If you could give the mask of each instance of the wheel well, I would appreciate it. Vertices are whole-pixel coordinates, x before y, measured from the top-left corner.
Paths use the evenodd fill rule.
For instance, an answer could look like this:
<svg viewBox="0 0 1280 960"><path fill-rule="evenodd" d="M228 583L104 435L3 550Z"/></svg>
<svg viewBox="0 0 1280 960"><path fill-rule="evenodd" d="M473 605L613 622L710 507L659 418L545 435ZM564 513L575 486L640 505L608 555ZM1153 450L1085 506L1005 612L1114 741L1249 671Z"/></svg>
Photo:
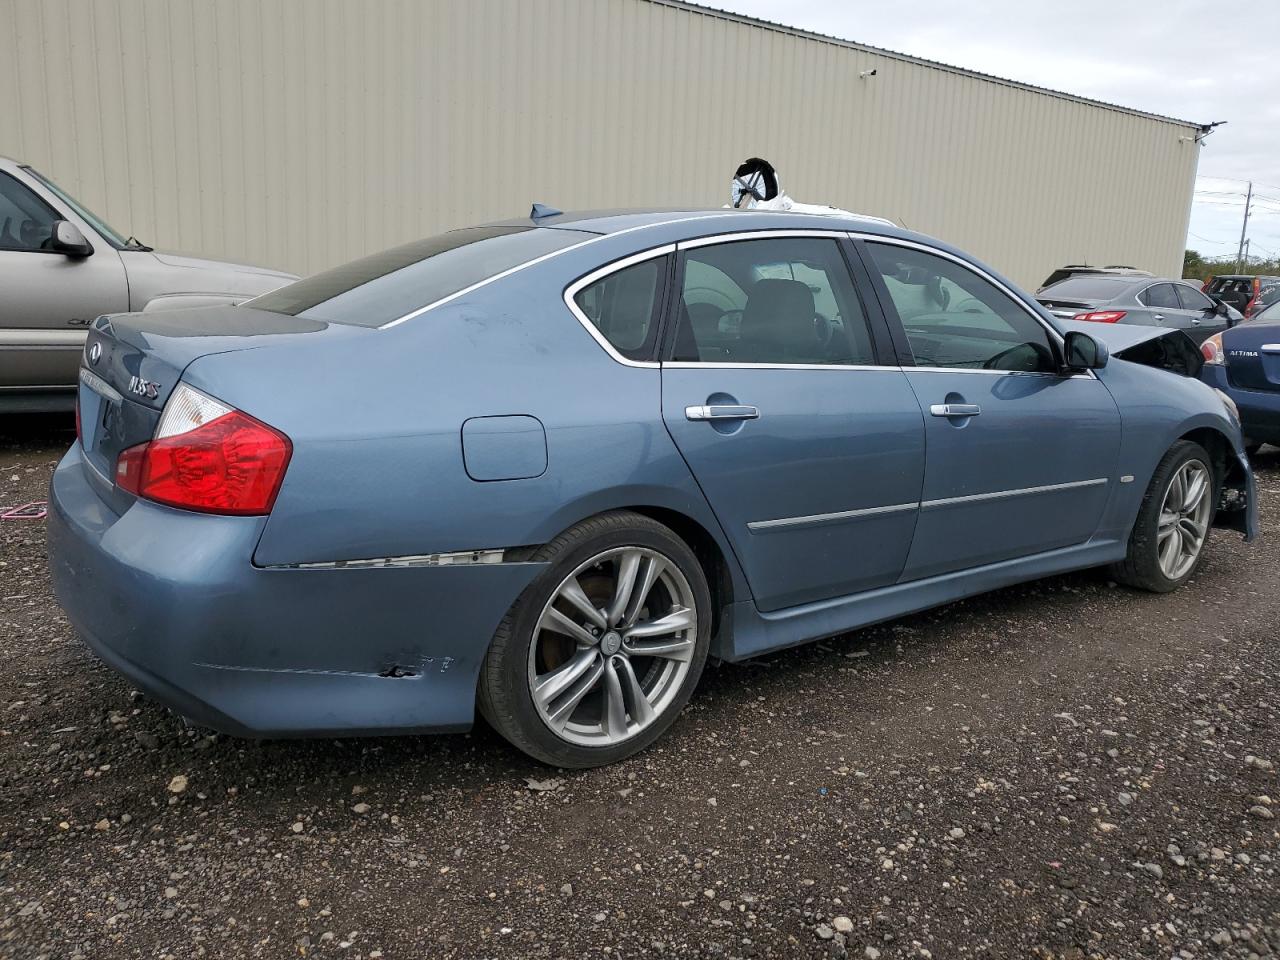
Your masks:
<svg viewBox="0 0 1280 960"><path fill-rule="evenodd" d="M647 516L668 527L685 541L693 551L705 574L711 594L714 614L713 637L718 635L720 624L721 610L734 601L732 580L728 564L716 539L697 521L679 512L664 508L641 505L622 508Z"/></svg>
<svg viewBox="0 0 1280 960"><path fill-rule="evenodd" d="M1245 479L1242 468L1233 454L1234 450L1228 438L1221 432L1211 427L1202 427L1188 432L1178 439L1195 442L1201 446L1209 453L1219 490L1230 486L1234 487L1244 483Z"/></svg>

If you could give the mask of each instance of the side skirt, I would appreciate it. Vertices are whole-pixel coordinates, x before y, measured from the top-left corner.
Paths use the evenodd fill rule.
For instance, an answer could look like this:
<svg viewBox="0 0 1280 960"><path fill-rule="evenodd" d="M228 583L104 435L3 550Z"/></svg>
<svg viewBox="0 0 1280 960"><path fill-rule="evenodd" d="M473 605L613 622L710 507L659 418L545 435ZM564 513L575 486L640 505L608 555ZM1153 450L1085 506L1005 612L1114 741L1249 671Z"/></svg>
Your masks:
<svg viewBox="0 0 1280 960"><path fill-rule="evenodd" d="M733 662L853 630L1000 588L1052 575L1123 560L1127 545L1118 540L1101 540L920 580L897 584L850 596L817 602L761 614L749 599L726 606L712 652L722 659Z"/></svg>

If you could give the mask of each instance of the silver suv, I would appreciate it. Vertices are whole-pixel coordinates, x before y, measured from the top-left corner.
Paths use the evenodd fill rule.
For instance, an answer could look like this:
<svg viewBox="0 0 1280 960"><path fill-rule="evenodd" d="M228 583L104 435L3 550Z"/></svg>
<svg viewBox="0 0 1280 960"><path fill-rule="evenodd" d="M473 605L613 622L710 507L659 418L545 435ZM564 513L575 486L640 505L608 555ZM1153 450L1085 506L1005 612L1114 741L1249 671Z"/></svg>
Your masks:
<svg viewBox="0 0 1280 960"><path fill-rule="evenodd" d="M24 410L70 410L74 404L77 372L88 326L101 314L235 303L271 291L296 279L294 275L257 267L161 252L120 234L31 167L0 157L0 332L0 413Z"/></svg>

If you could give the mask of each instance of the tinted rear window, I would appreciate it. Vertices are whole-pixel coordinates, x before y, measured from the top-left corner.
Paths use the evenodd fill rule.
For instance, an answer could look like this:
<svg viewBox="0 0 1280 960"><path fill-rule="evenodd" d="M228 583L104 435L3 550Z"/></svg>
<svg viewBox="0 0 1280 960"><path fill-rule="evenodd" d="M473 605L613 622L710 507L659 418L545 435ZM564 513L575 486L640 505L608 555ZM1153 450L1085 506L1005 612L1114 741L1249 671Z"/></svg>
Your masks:
<svg viewBox="0 0 1280 960"><path fill-rule="evenodd" d="M1041 297L1051 299L1055 297L1101 300L1108 300L1119 295L1134 282L1131 278L1122 279L1091 276L1076 276L1044 289L1040 292Z"/></svg>
<svg viewBox="0 0 1280 960"><path fill-rule="evenodd" d="M591 238L593 234L569 230L511 227L478 227L457 230L383 251L312 276L256 298L249 304L255 308L305 318L371 327L380 326L495 275L539 257Z"/></svg>

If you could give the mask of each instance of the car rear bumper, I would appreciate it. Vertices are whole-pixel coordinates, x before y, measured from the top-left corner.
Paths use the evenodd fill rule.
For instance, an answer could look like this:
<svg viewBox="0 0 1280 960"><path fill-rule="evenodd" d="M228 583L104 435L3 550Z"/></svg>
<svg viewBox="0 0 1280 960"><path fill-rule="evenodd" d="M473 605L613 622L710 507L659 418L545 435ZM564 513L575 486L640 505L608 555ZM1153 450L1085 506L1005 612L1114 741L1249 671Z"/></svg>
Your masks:
<svg viewBox="0 0 1280 960"><path fill-rule="evenodd" d="M1246 389L1230 384L1224 367L1216 365L1205 365L1201 379L1226 393L1235 403L1240 413L1242 432L1250 441L1280 444L1280 390L1274 391Z"/></svg>
<svg viewBox="0 0 1280 960"><path fill-rule="evenodd" d="M117 516L90 485L78 443L54 471L49 503L49 555L55 593L75 629L104 661L148 694L199 723L227 733L256 737L379 734L467 729L473 721L476 680L488 643L506 610L544 566L530 563L319 569L258 568L250 562L264 519L205 516L138 501Z"/></svg>

